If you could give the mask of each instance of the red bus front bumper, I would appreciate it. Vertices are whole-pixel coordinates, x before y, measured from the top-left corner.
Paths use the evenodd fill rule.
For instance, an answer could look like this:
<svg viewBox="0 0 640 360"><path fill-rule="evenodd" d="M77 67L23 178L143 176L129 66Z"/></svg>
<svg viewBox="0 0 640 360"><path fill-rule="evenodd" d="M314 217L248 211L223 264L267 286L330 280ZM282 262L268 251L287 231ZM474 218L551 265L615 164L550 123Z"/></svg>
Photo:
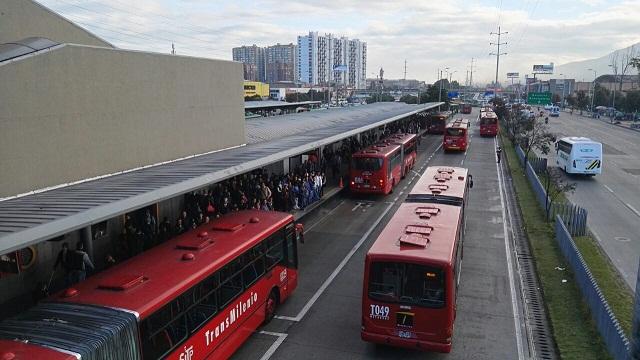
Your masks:
<svg viewBox="0 0 640 360"><path fill-rule="evenodd" d="M354 193L371 194L386 194L386 189L383 187L368 187L352 185L350 187L350 191Z"/></svg>
<svg viewBox="0 0 640 360"><path fill-rule="evenodd" d="M361 331L361 338L365 341L393 346L426 351L434 351L444 353L450 353L452 345L451 342L447 343L434 342L422 340L401 338L394 336L376 334L364 331Z"/></svg>

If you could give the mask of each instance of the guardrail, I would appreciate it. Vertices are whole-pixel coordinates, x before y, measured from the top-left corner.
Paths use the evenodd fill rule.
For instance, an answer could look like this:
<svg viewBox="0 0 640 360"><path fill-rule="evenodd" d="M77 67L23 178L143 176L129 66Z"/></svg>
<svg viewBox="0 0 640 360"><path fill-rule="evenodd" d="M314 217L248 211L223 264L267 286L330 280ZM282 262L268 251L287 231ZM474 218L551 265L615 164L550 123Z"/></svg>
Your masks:
<svg viewBox="0 0 640 360"><path fill-rule="evenodd" d="M624 333L624 332L603 295L592 274L584 260L563 220L560 216L555 216L555 237L561 251L571 268L579 288L590 309L590 313L600 334L604 341L610 355L617 360L626 360L630 358L629 353L629 342Z"/></svg>
<svg viewBox="0 0 640 360"><path fill-rule="evenodd" d="M528 161L525 171L527 178L534 191L538 204L546 211L549 206L549 219L553 219L556 215L560 215L572 235L577 236L583 236L587 234L587 218L588 214L587 210L569 202L556 203L549 205L551 202L539 177L534 169L535 165L539 171L546 170L547 162L545 158L539 158L535 157ZM521 165L524 165L525 154L519 145L516 145L516 153Z"/></svg>

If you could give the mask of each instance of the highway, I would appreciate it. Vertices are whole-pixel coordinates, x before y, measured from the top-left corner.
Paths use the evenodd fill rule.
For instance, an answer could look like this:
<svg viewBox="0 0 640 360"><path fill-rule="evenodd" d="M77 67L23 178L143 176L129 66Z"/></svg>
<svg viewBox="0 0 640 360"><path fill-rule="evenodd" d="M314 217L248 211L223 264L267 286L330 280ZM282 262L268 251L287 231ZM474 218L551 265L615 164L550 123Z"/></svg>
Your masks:
<svg viewBox="0 0 640 360"><path fill-rule="evenodd" d="M344 194L330 200L304 220L306 232L305 243L299 246L299 285L292 297L278 308L276 317L272 322L258 330L235 355L233 359L450 359L520 359L529 357L525 332L522 320L519 283L515 264L506 261L513 256L505 220L503 199L496 165L493 138L480 138L473 120L471 145L467 153L444 154L441 148L441 136L429 135L423 139L415 172L402 181L393 193L387 196L367 197ZM365 253L411 187L418 173L429 165L466 166L474 177L475 185L471 192L467 212L467 228L452 354L427 353L366 343L360 339L361 296ZM466 115L470 119L475 119L477 112L476 108L473 115Z"/></svg>
<svg viewBox="0 0 640 360"><path fill-rule="evenodd" d="M640 240L637 235L640 224L640 145L640 132L622 128L599 120L562 112L559 118L550 118L551 131L560 136L585 136L603 144L603 163L602 174L592 177L571 176L569 181L577 183L576 192L568 195L569 199L576 204L588 210L588 225L607 254L632 290L635 288L640 250ZM555 151L549 153L549 165L555 165Z"/></svg>

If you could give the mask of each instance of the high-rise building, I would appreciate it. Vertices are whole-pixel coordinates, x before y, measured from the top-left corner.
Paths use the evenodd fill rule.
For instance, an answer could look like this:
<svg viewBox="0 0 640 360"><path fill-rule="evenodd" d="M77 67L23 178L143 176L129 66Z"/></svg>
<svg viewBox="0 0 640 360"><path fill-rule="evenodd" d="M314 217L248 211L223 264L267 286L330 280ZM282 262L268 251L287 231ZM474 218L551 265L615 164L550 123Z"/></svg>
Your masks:
<svg viewBox="0 0 640 360"><path fill-rule="evenodd" d="M266 79L265 49L254 44L255 45L237 47L232 49L234 61L242 62L244 64L244 80L259 81L264 82Z"/></svg>
<svg viewBox="0 0 640 360"><path fill-rule="evenodd" d="M323 85L338 84L357 89L366 88L366 60L367 56L366 43L357 39L350 40L345 37L335 37L331 34L320 35L316 32L309 32L308 36L298 36L297 70L296 78L300 82L313 85Z"/></svg>
<svg viewBox="0 0 640 360"><path fill-rule="evenodd" d="M271 84L279 82L296 82L297 45L291 43L287 45L283 45L279 44L271 46L265 48L266 76L266 82Z"/></svg>

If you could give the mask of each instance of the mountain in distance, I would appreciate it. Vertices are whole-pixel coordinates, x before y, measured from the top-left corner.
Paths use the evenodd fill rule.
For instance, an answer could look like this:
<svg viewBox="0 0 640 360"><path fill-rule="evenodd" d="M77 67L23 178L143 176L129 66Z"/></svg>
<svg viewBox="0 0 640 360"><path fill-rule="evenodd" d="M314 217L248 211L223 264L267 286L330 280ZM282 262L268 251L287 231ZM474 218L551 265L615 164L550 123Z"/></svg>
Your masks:
<svg viewBox="0 0 640 360"><path fill-rule="evenodd" d="M577 81L592 81L594 77L593 71L587 70L588 69L592 69L596 71L598 76L602 75L613 74L612 69L607 65L611 64L611 56L617 52L620 59L632 46L636 50L636 56L640 56L640 42L627 48L616 50L604 56L594 59L572 62L565 64L556 66L554 70L554 77L558 77L558 74L564 74L563 78L574 79ZM627 71L627 75L638 74L634 68Z"/></svg>

